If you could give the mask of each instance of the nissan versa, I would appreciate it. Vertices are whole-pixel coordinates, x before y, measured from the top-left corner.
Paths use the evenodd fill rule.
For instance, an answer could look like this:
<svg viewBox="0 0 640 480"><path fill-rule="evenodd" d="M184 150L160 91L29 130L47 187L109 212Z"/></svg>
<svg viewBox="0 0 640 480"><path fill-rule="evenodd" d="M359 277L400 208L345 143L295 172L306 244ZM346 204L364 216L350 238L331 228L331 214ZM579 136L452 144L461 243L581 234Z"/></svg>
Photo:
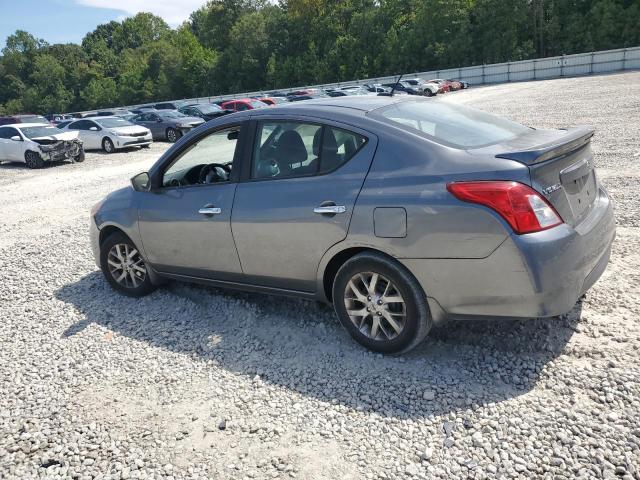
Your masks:
<svg viewBox="0 0 640 480"><path fill-rule="evenodd" d="M591 145L592 129L537 130L479 111L435 99L355 96L323 99L229 115L203 125L173 145L150 170L132 178L132 186L112 193L91 210L91 233L94 255L109 284L130 297L146 295L167 278L256 291L298 296L332 302L342 324L359 343L375 351L390 353L407 351L424 339L433 324L449 319L549 317L567 313L606 269L615 232L611 201L596 178Z"/></svg>

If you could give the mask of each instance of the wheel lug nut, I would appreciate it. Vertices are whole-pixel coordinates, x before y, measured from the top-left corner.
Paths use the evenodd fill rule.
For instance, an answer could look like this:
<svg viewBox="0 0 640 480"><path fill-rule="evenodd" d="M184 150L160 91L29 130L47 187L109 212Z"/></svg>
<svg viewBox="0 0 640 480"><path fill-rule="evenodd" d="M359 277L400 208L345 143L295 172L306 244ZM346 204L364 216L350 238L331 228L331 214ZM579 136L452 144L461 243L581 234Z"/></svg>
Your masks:
<svg viewBox="0 0 640 480"><path fill-rule="evenodd" d="M371 300L371 296L368 296L367 298L370 302Z"/></svg>
<svg viewBox="0 0 640 480"><path fill-rule="evenodd" d="M382 300L378 300L378 303L377 301L378 305L382 305L383 304Z"/></svg>
<svg viewBox="0 0 640 480"><path fill-rule="evenodd" d="M379 310L377 313L378 316L381 316L382 314Z"/></svg>

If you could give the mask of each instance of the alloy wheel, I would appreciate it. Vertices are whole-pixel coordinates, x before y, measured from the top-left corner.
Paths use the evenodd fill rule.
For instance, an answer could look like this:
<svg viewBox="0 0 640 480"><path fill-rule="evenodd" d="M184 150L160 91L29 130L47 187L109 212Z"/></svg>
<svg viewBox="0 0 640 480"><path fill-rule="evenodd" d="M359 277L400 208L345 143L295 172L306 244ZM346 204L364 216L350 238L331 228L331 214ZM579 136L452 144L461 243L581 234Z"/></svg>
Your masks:
<svg viewBox="0 0 640 480"><path fill-rule="evenodd" d="M104 142L104 148L105 152L110 153L114 150L114 148L113 144L110 139L105 139Z"/></svg>
<svg viewBox="0 0 640 480"><path fill-rule="evenodd" d="M169 141L169 142L173 143L177 141L177 132L173 129L169 129L167 132L167 138Z"/></svg>
<svg viewBox="0 0 640 480"><path fill-rule="evenodd" d="M113 245L109 252L107 258L109 272L117 283L126 288L133 289L139 287L145 280L147 273L145 263L137 249L127 244L121 243Z"/></svg>
<svg viewBox="0 0 640 480"><path fill-rule="evenodd" d="M396 286L386 277L375 272L362 272L353 276L347 284L344 294L344 302L347 313L351 321L362 334L371 339L387 341L396 338L402 331L406 323L407 310L405 300Z"/></svg>

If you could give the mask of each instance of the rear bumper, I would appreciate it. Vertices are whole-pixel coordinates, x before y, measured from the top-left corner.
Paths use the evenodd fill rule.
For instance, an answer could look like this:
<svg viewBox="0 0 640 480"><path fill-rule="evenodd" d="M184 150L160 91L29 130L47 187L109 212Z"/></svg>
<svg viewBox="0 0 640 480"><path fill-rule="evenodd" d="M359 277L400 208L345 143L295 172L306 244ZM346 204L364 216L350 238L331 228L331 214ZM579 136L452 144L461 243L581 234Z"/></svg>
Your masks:
<svg viewBox="0 0 640 480"><path fill-rule="evenodd" d="M575 228L564 224L546 231L524 235L511 235L490 255L483 259L400 259L411 270L423 287L428 296L434 320L498 317L521 318L549 317L564 314L571 310L579 298L594 284L604 271L609 261L612 243L615 236L615 222L611 201L604 190L600 190L596 203L588 216Z"/></svg>

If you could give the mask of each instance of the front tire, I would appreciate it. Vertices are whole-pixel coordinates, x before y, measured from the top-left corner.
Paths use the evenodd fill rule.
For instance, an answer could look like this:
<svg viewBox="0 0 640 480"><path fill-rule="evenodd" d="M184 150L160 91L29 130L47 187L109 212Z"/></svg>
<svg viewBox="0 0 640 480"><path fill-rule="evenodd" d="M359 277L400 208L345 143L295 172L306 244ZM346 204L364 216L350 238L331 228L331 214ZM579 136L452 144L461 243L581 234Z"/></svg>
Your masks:
<svg viewBox="0 0 640 480"><path fill-rule="evenodd" d="M393 354L407 352L419 344L427 335L432 325L432 319L427 305L426 296L420 285L408 270L392 259L376 252L366 252L354 256L342 265L335 278L333 286L333 303L340 322L357 342L369 349L380 353Z"/></svg>
<svg viewBox="0 0 640 480"><path fill-rule="evenodd" d="M31 151L27 151L25 154L25 162L27 167L31 169L39 169L44 167L44 161L41 156L37 152Z"/></svg>
<svg viewBox="0 0 640 480"><path fill-rule="evenodd" d="M180 137L180 134L176 129L172 128L168 128L166 132L166 136L167 140L171 143L175 143Z"/></svg>
<svg viewBox="0 0 640 480"><path fill-rule="evenodd" d="M82 163L85 159L85 153L83 149L81 149L79 153L75 158L74 156L74 162L78 163Z"/></svg>
<svg viewBox="0 0 640 480"><path fill-rule="evenodd" d="M147 266L138 249L128 237L121 233L112 233L100 246L100 259L101 269L107 281L114 289L123 294L132 297L142 297L154 291L155 287L151 281Z"/></svg>
<svg viewBox="0 0 640 480"><path fill-rule="evenodd" d="M103 151L108 154L115 152L115 147L112 140L107 137L103 139L102 144Z"/></svg>
<svg viewBox="0 0 640 480"><path fill-rule="evenodd" d="M427 89L426 88L424 92L425 96L430 97L434 96L434 94L431 90Z"/></svg>

